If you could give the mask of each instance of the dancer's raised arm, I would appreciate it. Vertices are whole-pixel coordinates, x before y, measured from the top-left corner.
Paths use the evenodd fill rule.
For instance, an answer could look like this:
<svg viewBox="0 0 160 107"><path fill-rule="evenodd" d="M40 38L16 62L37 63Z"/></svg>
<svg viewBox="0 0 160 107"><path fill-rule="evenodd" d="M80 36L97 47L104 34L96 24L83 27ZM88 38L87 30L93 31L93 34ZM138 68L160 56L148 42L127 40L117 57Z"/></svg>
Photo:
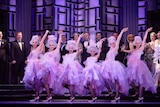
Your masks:
<svg viewBox="0 0 160 107"><path fill-rule="evenodd" d="M63 31L61 30L58 31L59 36L58 43L56 49L56 50L60 50L60 48L62 40L62 35Z"/></svg>
<svg viewBox="0 0 160 107"><path fill-rule="evenodd" d="M44 42L49 32L49 30L46 30L46 31L41 40L39 45L36 50L39 51L40 51L44 48L43 45L44 47Z"/></svg>
<svg viewBox="0 0 160 107"><path fill-rule="evenodd" d="M102 43L108 38L104 38L100 40L100 44L97 55L96 54L97 60L100 56L100 54L102 50Z"/></svg>
<svg viewBox="0 0 160 107"><path fill-rule="evenodd" d="M123 28L117 38L116 43L115 49L118 51L119 47L119 44L122 36L124 32L128 31L128 27L124 28Z"/></svg>
<svg viewBox="0 0 160 107"><path fill-rule="evenodd" d="M125 45L122 46L121 51L128 53L131 53L132 52L134 48L133 43L129 42L129 50L125 49Z"/></svg>
<svg viewBox="0 0 160 107"><path fill-rule="evenodd" d="M81 34L80 34L76 43L76 51L78 55L78 51L79 43L81 39L84 35L84 33L83 33Z"/></svg>
<svg viewBox="0 0 160 107"><path fill-rule="evenodd" d="M146 41L148 34L152 29L152 27L148 28L145 32L145 34L142 42L142 44L140 48L142 51L144 49L146 42Z"/></svg>

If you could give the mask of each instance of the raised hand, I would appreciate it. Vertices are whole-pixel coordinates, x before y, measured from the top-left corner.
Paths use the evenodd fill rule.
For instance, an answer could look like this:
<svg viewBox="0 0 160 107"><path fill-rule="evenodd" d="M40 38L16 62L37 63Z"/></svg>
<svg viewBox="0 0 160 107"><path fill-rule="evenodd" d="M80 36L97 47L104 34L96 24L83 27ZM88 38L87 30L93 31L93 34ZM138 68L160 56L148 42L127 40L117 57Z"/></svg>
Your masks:
<svg viewBox="0 0 160 107"><path fill-rule="evenodd" d="M123 27L122 32L124 32L128 31L128 27L124 28Z"/></svg>
<svg viewBox="0 0 160 107"><path fill-rule="evenodd" d="M58 30L58 34L61 35L62 35L63 31L64 30Z"/></svg>
<svg viewBox="0 0 160 107"><path fill-rule="evenodd" d="M46 33L49 33L49 30L46 30Z"/></svg>
<svg viewBox="0 0 160 107"><path fill-rule="evenodd" d="M102 38L101 40L102 42L106 40L108 38Z"/></svg>
<svg viewBox="0 0 160 107"><path fill-rule="evenodd" d="M127 46L123 45L121 47L121 51L124 51L126 47Z"/></svg>
<svg viewBox="0 0 160 107"><path fill-rule="evenodd" d="M81 38L84 36L84 33L83 33L78 36Z"/></svg>
<svg viewBox="0 0 160 107"><path fill-rule="evenodd" d="M146 32L150 32L153 28L154 27L151 27L147 29Z"/></svg>

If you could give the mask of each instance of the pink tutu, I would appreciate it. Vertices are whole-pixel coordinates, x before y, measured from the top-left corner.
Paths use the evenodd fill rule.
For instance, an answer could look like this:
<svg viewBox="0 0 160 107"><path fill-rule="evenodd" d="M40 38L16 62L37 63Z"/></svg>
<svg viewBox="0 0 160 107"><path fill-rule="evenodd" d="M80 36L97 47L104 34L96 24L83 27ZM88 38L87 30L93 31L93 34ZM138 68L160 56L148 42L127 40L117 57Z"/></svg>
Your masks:
<svg viewBox="0 0 160 107"><path fill-rule="evenodd" d="M63 61L63 65L62 63L63 68L62 69L62 73L59 78L58 81L63 84L68 84L68 83L72 85L74 85L75 89L75 92L80 95L82 94L83 90L83 88L81 84L82 84L81 77L83 68L81 64L76 60L75 61L76 57L76 54L74 53L72 54L67 54L67 55L62 58L64 58Z"/></svg>
<svg viewBox="0 0 160 107"><path fill-rule="evenodd" d="M58 51L50 51L52 52L47 52L40 61L41 70L39 71L37 75L38 79L44 83L46 83L50 86L48 87L53 90L52 93L57 94L64 94L64 91L61 91L59 90L63 90L61 89L63 88L58 85L61 83L57 82L58 77L59 78L61 70L59 62L59 55ZM57 91L58 89L59 91Z"/></svg>
<svg viewBox="0 0 160 107"><path fill-rule="evenodd" d="M151 91L152 93L156 93L156 87L154 85L154 78L153 78L151 73L148 67L144 61L140 60L140 57L141 53L137 51L134 51L128 58L128 67L126 69L127 76L129 81L129 83L133 82L136 84L134 85L139 85L139 84L143 87L144 87L146 91Z"/></svg>
<svg viewBox="0 0 160 107"><path fill-rule="evenodd" d="M83 69L84 77L84 83L83 81L84 86L87 86L87 82L92 83L93 83L92 86L96 85L96 86L98 90L97 95L100 95L103 89L104 88L102 88L104 84L101 76L100 73L101 66L100 63L97 62L97 58L95 57L88 57L85 63L85 68Z"/></svg>
<svg viewBox="0 0 160 107"><path fill-rule="evenodd" d="M25 84L26 89L34 89L34 85L36 81L37 84L41 84L40 83L37 78L37 72L39 72L40 68L39 63L39 59L34 59L32 60L33 59L29 60L29 61L25 68L25 73L24 74L23 81Z"/></svg>
<svg viewBox="0 0 160 107"><path fill-rule="evenodd" d="M128 95L129 89L129 85L127 80L127 76L125 70L125 65L120 62L115 60L115 56L117 55L117 51L113 48L114 49L110 49L107 54L106 60L102 62L101 70L101 74L105 82L107 82L109 86L111 86L113 88L112 86L115 84L115 80L118 81L120 88L119 90L121 91L119 92L125 95Z"/></svg>
<svg viewBox="0 0 160 107"><path fill-rule="evenodd" d="M101 73L104 80L111 86L114 86L112 85L116 82L114 81L117 80L120 86L120 92L125 95L128 95L129 88L129 84L128 83L126 74L125 69L125 67L121 62L113 60L107 60L103 62L102 61L102 66Z"/></svg>
<svg viewBox="0 0 160 107"><path fill-rule="evenodd" d="M28 62L25 68L25 72L24 74L23 81L25 84L25 88L28 89L34 90L35 89L34 85L36 84L40 86L43 84L38 80L37 75L37 74L40 70L40 61L39 57L41 54L41 53L35 50L33 50L29 55L27 61L28 59ZM40 89L40 93L42 90L43 89Z"/></svg>

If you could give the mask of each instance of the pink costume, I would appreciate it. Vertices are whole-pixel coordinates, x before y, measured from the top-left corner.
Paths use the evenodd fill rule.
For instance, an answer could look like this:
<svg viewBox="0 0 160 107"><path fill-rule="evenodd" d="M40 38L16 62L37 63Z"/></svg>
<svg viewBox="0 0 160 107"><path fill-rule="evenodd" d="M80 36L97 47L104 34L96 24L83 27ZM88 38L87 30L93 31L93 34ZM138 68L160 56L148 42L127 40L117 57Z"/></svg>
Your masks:
<svg viewBox="0 0 160 107"><path fill-rule="evenodd" d="M37 78L37 71L38 73L40 69L39 60L41 53L41 52L34 50L32 50L28 57L27 62L28 60L28 62L25 68L25 73L23 79L24 84L25 82L25 87L28 89L34 89L34 85L36 81L37 84L41 84L40 83Z"/></svg>
<svg viewBox="0 0 160 107"><path fill-rule="evenodd" d="M82 83L81 78L82 80L81 76L82 78L82 70L83 68L81 64L76 60L77 58L77 54L75 51L74 53L68 54L67 53L64 57L63 55L63 60L62 67L63 65L63 69L62 73L63 72L59 78L59 82L60 80L63 84L67 84L70 83L70 84L75 86L75 93L79 94L80 95L82 94L83 90L83 88L81 84Z"/></svg>
<svg viewBox="0 0 160 107"><path fill-rule="evenodd" d="M49 88L52 89L54 94L62 94L60 95L64 94L64 90L62 86L63 85L59 85L62 83L57 82L58 77L60 76L61 70L59 62L60 56L58 51L57 50L53 50L55 51L46 52L42 58L41 57L40 64L41 68L37 75L39 80L41 79L42 82L49 84ZM60 90L61 88L61 92Z"/></svg>
<svg viewBox="0 0 160 107"><path fill-rule="evenodd" d="M84 77L84 86L87 86L87 82L90 82L93 88L95 84L98 90L95 90L98 92L96 93L98 97L100 95L102 91L102 87L103 83L100 73L100 67L101 69L100 63L97 62L98 58L97 60L97 57L93 57L92 56L88 57L84 63L85 63L85 68L83 69Z"/></svg>
<svg viewBox="0 0 160 107"><path fill-rule="evenodd" d="M134 50L128 58L128 65L127 63L128 67L126 68L126 72L128 77L129 83L133 82L136 84L134 85L139 85L139 83L142 87L146 88L144 89L153 92L151 93L156 93L156 87L154 85L154 78L153 78L151 73L148 67L145 62L140 59L143 52L141 50L141 52L137 50L135 50L135 52Z"/></svg>
<svg viewBox="0 0 160 107"><path fill-rule="evenodd" d="M121 94L122 93L124 95L128 95L129 89L129 85L127 80L127 76L125 70L125 66L120 62L116 60L115 61L115 57L118 53L114 48L110 48L110 50L108 52L106 58L108 58L104 61L102 63L101 75L102 75L104 80L110 85L108 86L113 86L114 83L115 85L115 80L117 80L119 84L120 88L119 90Z"/></svg>

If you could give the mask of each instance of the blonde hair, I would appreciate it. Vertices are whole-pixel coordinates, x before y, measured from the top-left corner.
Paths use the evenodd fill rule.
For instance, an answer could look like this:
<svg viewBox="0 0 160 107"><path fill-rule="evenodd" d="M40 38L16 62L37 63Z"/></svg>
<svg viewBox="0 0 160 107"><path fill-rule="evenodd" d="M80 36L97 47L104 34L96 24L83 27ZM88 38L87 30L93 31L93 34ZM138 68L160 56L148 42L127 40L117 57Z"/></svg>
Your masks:
<svg viewBox="0 0 160 107"><path fill-rule="evenodd" d="M108 39L108 45L110 48L111 44L112 43L116 43L116 38L114 36L110 36Z"/></svg>
<svg viewBox="0 0 160 107"><path fill-rule="evenodd" d="M38 45L40 42L38 35L33 35L30 41L30 45L33 45L33 41L37 41Z"/></svg>
<svg viewBox="0 0 160 107"><path fill-rule="evenodd" d="M135 36L134 38L133 45L135 46L138 41L141 45L142 43L142 38L139 36Z"/></svg>
<svg viewBox="0 0 160 107"><path fill-rule="evenodd" d="M150 35L150 36L154 35L152 36L156 36L156 33L155 32L151 32Z"/></svg>
<svg viewBox="0 0 160 107"><path fill-rule="evenodd" d="M69 40L67 41L66 50L69 50L69 47L72 47L74 51L75 49L76 51L76 41L74 40Z"/></svg>

